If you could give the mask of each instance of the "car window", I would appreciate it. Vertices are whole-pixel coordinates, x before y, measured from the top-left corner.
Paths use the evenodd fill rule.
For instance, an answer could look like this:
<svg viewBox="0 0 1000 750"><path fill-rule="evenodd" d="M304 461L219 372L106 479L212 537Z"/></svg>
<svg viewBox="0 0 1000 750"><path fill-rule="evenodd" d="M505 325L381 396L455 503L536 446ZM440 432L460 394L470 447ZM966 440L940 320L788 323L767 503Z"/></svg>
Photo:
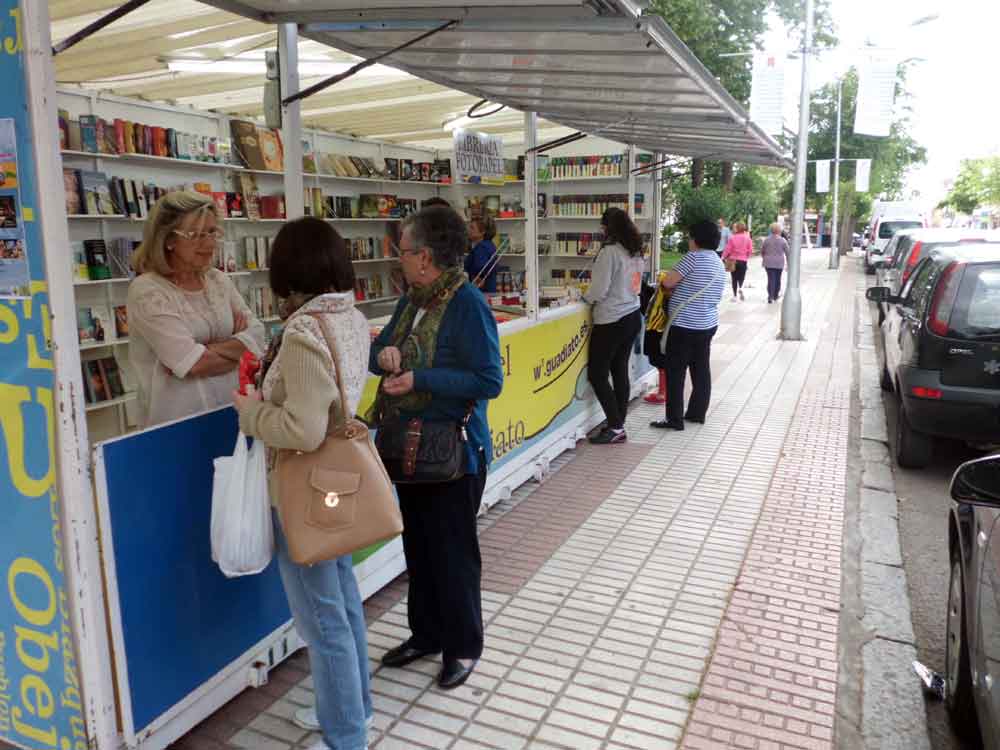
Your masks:
<svg viewBox="0 0 1000 750"><path fill-rule="evenodd" d="M889 239L898 231L902 229L915 228L921 227L922 223L918 221L887 221L880 224L878 228L878 235L879 239Z"/></svg>
<svg viewBox="0 0 1000 750"><path fill-rule="evenodd" d="M896 267L912 245L912 238L908 235L900 235L896 240L893 252L891 256L891 266Z"/></svg>
<svg viewBox="0 0 1000 750"><path fill-rule="evenodd" d="M964 338L1000 338L1000 265L968 265L958 295L958 299L949 321L949 335Z"/></svg>
<svg viewBox="0 0 1000 750"><path fill-rule="evenodd" d="M930 260L924 260L909 278L901 296L907 301L907 305L913 308L918 315L922 315L932 294L936 275L936 264Z"/></svg>

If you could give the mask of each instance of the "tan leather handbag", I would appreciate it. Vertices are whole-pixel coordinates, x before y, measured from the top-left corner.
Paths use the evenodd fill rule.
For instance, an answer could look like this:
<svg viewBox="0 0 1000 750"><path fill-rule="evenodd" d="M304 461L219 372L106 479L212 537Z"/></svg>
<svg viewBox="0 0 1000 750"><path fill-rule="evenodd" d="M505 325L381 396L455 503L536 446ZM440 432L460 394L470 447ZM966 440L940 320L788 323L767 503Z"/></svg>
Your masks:
<svg viewBox="0 0 1000 750"><path fill-rule="evenodd" d="M339 557L399 535L403 529L401 513L388 475L364 423L345 414L340 424L335 423L336 406L332 404L327 435L319 449L310 453L280 449L275 471L279 515L291 560L299 564L309 565ZM321 315L313 314L320 324L334 363L341 405L346 406L346 395L337 359L335 343Z"/></svg>

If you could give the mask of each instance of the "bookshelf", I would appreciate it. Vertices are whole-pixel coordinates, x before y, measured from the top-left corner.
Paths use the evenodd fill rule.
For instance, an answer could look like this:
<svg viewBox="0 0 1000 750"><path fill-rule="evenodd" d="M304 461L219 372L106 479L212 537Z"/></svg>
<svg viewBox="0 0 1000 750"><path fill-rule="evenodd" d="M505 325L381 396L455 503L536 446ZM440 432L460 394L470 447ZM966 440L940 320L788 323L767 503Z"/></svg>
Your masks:
<svg viewBox="0 0 1000 750"><path fill-rule="evenodd" d="M96 412L101 410L119 406L136 399L138 395L134 392L128 392L123 396L86 405L85 410L88 413Z"/></svg>
<svg viewBox="0 0 1000 750"><path fill-rule="evenodd" d="M127 345L130 340L126 337L104 341L90 342L84 342L80 344L80 350L85 351Z"/></svg>

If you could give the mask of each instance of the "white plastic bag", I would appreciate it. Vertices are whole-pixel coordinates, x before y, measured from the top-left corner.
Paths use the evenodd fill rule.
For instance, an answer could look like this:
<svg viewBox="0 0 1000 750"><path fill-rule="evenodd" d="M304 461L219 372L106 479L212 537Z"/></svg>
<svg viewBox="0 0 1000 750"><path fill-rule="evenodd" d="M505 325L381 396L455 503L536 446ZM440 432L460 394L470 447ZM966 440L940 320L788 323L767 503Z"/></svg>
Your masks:
<svg viewBox="0 0 1000 750"><path fill-rule="evenodd" d="M214 469L210 533L212 557L227 578L260 573L269 565L273 551L273 532L266 472L266 450L262 441L256 439L249 450L245 435L240 431L232 456L224 456L214 459Z"/></svg>

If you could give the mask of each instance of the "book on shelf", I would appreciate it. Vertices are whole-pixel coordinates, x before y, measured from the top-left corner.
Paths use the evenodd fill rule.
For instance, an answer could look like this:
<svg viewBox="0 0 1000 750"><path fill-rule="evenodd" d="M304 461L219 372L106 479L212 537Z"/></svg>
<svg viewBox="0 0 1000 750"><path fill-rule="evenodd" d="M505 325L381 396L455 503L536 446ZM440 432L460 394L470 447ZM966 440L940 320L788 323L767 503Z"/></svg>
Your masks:
<svg viewBox="0 0 1000 750"><path fill-rule="evenodd" d="M499 215L501 204L501 195L488 195L483 197L483 207L485 214L495 217Z"/></svg>
<svg viewBox="0 0 1000 750"><path fill-rule="evenodd" d="M387 180L400 180L400 168L399 159L395 158L385 157L384 160L385 165L384 169L384 173Z"/></svg>
<svg viewBox="0 0 1000 750"><path fill-rule="evenodd" d="M81 197L80 170L65 168L63 170L63 177L65 200L65 206L67 215L77 215L84 213L83 204Z"/></svg>
<svg viewBox="0 0 1000 750"><path fill-rule="evenodd" d="M437 159L432 163L431 176L431 181L443 184L452 184L452 178L451 163L450 159Z"/></svg>
<svg viewBox="0 0 1000 750"><path fill-rule="evenodd" d="M514 159L504 159L504 182L515 182L523 179L523 160L516 158Z"/></svg>
<svg viewBox="0 0 1000 750"><path fill-rule="evenodd" d="M125 391L120 370L116 359L112 356L98 359L98 368L104 382L109 399L119 398L125 395Z"/></svg>
<svg viewBox="0 0 1000 750"><path fill-rule="evenodd" d="M381 196L377 194L361 194L359 197L359 212L360 218L380 218L379 205Z"/></svg>
<svg viewBox="0 0 1000 750"><path fill-rule="evenodd" d="M416 171L419 167L419 174L420 172L419 180L425 182L432 182L432 164L429 162L420 162L414 165Z"/></svg>
<svg viewBox="0 0 1000 750"><path fill-rule="evenodd" d="M405 181L412 181L415 179L414 174L414 163L412 159L400 159L399 164L399 179Z"/></svg>
<svg viewBox="0 0 1000 750"><path fill-rule="evenodd" d="M74 281L89 281L90 279L85 249L83 241L70 241L71 267Z"/></svg>
<svg viewBox="0 0 1000 750"><path fill-rule="evenodd" d="M398 214L400 218L405 218L417 212L417 200L410 198L397 198Z"/></svg>
<svg viewBox="0 0 1000 750"><path fill-rule="evenodd" d="M60 150L65 150L69 148L69 114L67 110L63 109L57 109L57 118L59 133L59 144Z"/></svg>
<svg viewBox="0 0 1000 750"><path fill-rule="evenodd" d="M301 139L302 149L302 164L303 172L307 174L317 174L317 162L316 155L313 151L312 143L307 139Z"/></svg>
<svg viewBox="0 0 1000 750"><path fill-rule="evenodd" d="M108 389L99 365L97 359L83 360L81 364L84 387L85 402L91 404L109 400Z"/></svg>
<svg viewBox="0 0 1000 750"><path fill-rule="evenodd" d="M115 330L116 336L121 339L129 336L127 305L118 305L114 307Z"/></svg>
<svg viewBox="0 0 1000 750"><path fill-rule="evenodd" d="M216 207L219 218L228 218L229 216L227 193L220 191L211 191L211 196Z"/></svg>
<svg viewBox="0 0 1000 750"><path fill-rule="evenodd" d="M80 344L108 342L115 339L115 328L108 306L85 306L77 308L78 334Z"/></svg>
<svg viewBox="0 0 1000 750"><path fill-rule="evenodd" d="M260 198L255 177L253 174L241 173L238 176L239 192L241 193L245 216L252 220L258 220L260 217Z"/></svg>
<svg viewBox="0 0 1000 750"><path fill-rule="evenodd" d="M96 116L90 115L81 115L79 119L79 124L81 136L81 150L90 153L99 153L97 134L97 120Z"/></svg>
<svg viewBox="0 0 1000 750"><path fill-rule="evenodd" d="M133 278L135 274L131 262L132 256L140 243L129 238L119 237L111 240L107 248L108 263L112 278Z"/></svg>
<svg viewBox="0 0 1000 750"><path fill-rule="evenodd" d="M244 218L245 216L243 197L240 192L228 192L224 194L225 199L227 215L231 218Z"/></svg>
<svg viewBox="0 0 1000 750"><path fill-rule="evenodd" d="M88 273L90 280L105 280L111 278L112 276L108 258L108 253L105 241L100 239L89 239L83 241L85 256L88 268Z"/></svg>
<svg viewBox="0 0 1000 750"><path fill-rule="evenodd" d="M212 185L210 183L204 182L199 181L192 184L192 191L200 193L211 197L213 193Z"/></svg>
<svg viewBox="0 0 1000 750"><path fill-rule="evenodd" d="M283 145L281 139L280 132L269 128L257 128L261 151L266 169L272 171L283 171L284 167L284 162Z"/></svg>
<svg viewBox="0 0 1000 750"><path fill-rule="evenodd" d="M259 211L261 219L281 219L285 217L285 209L284 196L279 193L274 195L261 195L259 198Z"/></svg>
<svg viewBox="0 0 1000 750"><path fill-rule="evenodd" d="M233 148L240 158L243 166L255 170L267 170L257 127L253 122L234 119L229 122L233 143Z"/></svg>
<svg viewBox="0 0 1000 750"><path fill-rule="evenodd" d="M74 151L83 151L82 132L80 124L78 120L69 120L67 124L68 141L67 148Z"/></svg>

